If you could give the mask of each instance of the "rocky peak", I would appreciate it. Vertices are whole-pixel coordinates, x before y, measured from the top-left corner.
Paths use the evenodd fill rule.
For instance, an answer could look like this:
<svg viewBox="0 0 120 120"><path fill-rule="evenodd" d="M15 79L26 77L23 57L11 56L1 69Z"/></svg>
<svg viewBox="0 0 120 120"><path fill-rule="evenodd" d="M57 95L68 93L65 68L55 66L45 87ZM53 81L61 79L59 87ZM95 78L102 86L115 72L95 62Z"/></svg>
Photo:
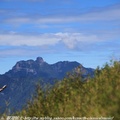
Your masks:
<svg viewBox="0 0 120 120"><path fill-rule="evenodd" d="M35 63L36 63L41 66L47 63L42 59L44 58L40 57L37 57L35 61Z"/></svg>
<svg viewBox="0 0 120 120"><path fill-rule="evenodd" d="M14 65L13 70L18 71L22 70L25 69L23 70L28 69L35 69L36 65L43 65L43 63L45 63L42 57L37 57L35 61L34 60L30 60L24 61L24 60L17 62L15 66Z"/></svg>
<svg viewBox="0 0 120 120"><path fill-rule="evenodd" d="M43 63L44 61L42 57L37 57L36 60L37 63Z"/></svg>

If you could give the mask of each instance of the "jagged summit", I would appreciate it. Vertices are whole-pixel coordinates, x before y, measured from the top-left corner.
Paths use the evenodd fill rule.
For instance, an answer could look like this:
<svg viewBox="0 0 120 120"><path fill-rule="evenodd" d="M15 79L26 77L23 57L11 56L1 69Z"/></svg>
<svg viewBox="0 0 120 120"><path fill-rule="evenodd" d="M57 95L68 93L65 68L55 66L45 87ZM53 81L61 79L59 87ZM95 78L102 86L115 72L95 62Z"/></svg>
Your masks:
<svg viewBox="0 0 120 120"><path fill-rule="evenodd" d="M16 70L27 69L25 68L29 69L33 68L39 64L40 65L42 65L44 62L45 64L45 62L42 57L37 57L35 61L31 59L26 61L22 60L17 62L15 65L15 67L14 65L12 69Z"/></svg>
<svg viewBox="0 0 120 120"><path fill-rule="evenodd" d="M42 57L37 57L36 60L36 62L41 63L45 62Z"/></svg>

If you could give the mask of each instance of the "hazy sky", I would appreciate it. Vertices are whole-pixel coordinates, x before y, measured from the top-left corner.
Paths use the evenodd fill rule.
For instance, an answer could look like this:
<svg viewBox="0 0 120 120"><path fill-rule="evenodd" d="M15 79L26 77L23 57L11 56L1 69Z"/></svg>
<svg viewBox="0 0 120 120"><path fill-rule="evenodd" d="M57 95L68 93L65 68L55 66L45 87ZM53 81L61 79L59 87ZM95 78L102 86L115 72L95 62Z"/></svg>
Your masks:
<svg viewBox="0 0 120 120"><path fill-rule="evenodd" d="M36 57L41 56L47 62L51 64L60 61L68 60L69 61L77 61L86 67L90 67L95 68L98 66L103 66L107 62L113 57L118 60L120 56L120 0L0 0L0 74L6 72L14 66L16 62L21 60L36 59Z"/></svg>

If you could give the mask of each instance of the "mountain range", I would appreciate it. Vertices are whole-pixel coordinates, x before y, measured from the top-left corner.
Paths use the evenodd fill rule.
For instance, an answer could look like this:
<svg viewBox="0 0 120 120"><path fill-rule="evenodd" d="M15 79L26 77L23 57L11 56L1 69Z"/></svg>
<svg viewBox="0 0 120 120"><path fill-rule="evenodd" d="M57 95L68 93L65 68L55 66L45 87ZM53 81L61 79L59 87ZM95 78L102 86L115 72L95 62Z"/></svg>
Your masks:
<svg viewBox="0 0 120 120"><path fill-rule="evenodd" d="M55 81L59 81L63 79L66 75L66 73L75 71L78 66L80 66L82 75L84 77L89 76L87 75L93 76L94 74L94 69L90 68L86 68L84 67L79 63L75 61L71 62L67 61L60 61L56 63L52 64L48 64L48 63L44 61L42 57L37 57L36 60L28 60L26 61L22 60L17 62L13 68L4 74L0 75L0 87L4 85L7 85L7 87L4 91L0 93L0 113L4 112L11 113L17 110L21 110L28 100L31 99L32 94L34 94L35 90L36 84L39 83L43 86L46 84L51 84L53 85Z"/></svg>

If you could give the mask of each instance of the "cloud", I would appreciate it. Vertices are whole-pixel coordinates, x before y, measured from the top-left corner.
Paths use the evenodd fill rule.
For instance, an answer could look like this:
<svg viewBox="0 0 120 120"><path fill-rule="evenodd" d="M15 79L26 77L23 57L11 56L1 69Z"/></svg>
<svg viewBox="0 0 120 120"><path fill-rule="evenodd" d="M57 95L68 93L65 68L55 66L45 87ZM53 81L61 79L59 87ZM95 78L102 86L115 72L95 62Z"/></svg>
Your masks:
<svg viewBox="0 0 120 120"><path fill-rule="evenodd" d="M4 45L17 46L25 45L30 46L36 46L47 45L47 44L51 45L56 43L57 41L56 36L51 34L50 33L48 37L48 34L38 35L27 35L13 34L3 34L1 35L0 36L0 45Z"/></svg>
<svg viewBox="0 0 120 120"><path fill-rule="evenodd" d="M65 45L70 49L74 49L76 45L80 42L84 43L88 43L89 44L100 40L99 39L97 36L93 35L84 35L81 33L61 33L63 32L57 33L47 33L35 35L31 35L17 34L13 32L12 32L8 34L0 34L0 45L18 46L24 46L22 45L31 46L42 46L47 45L49 46L58 44L60 42L64 43L64 45Z"/></svg>
<svg viewBox="0 0 120 120"><path fill-rule="evenodd" d="M46 47L53 49L60 45L62 43L67 49L72 50L82 50L84 51L85 49L89 50L93 50L94 47L93 46L100 43L112 40L118 40L120 31L120 29L117 30L118 24L120 24L120 4L116 5L113 5L108 7L98 8L92 9L88 11L80 12L79 11L74 13L69 12L68 13L69 9L62 10L60 13L61 9L59 7L51 9L52 8L46 9L48 8L44 9L35 8L32 11L33 7L32 6L30 12L28 8L22 7L17 8L15 7L9 11L8 9L2 9L1 8L0 13L5 13L0 16L2 19L0 20L2 27L3 25L3 30L0 35L0 46L35 46L33 47L39 46L43 48ZM62 32L66 29L74 28L74 23L78 26L82 26L82 30L84 29L85 31L73 31L69 33L68 30L66 32ZM42 30L36 27L44 27L43 31L43 34L30 34L31 31L40 32L38 31ZM58 30L55 29L55 26L60 26L62 27ZM53 31L53 33L47 33L48 30L49 32ZM24 32L24 34L20 34L19 32ZM66 27L66 22L68 26L68 28L66 28ZM25 0L28 1L35 1L33 0ZM29 27L32 30L30 31L29 32ZM17 30L18 32L14 32L14 30ZM88 23L92 23L92 27L90 24ZM91 28L88 28L89 24ZM40 0L34 0L37 1L42 1ZM16 23L18 25L16 28ZM104 27L107 23L107 28L106 26ZM55 32L57 31L62 31L60 32ZM85 29L84 26L87 26ZM97 27L96 25L95 23L97 23ZM11 26L15 26L15 27L11 27ZM13 54L14 52L11 51ZM98 27L100 28L95 28Z"/></svg>
<svg viewBox="0 0 120 120"><path fill-rule="evenodd" d="M15 33L12 31L8 34L0 34L0 46L7 46L20 47L20 48L24 46L36 48L37 47L46 52L51 51L57 51L58 49L58 47L69 50L84 51L94 51L98 47L99 49L99 50L103 48L100 46L104 46L104 43L108 42L108 43L115 38L115 36L111 34L107 34L107 33L100 36L99 35L91 34L75 33L71 33L65 32L67 33L60 32L56 33L52 33L34 34L21 34ZM117 37L116 40L113 40L117 43L118 42ZM65 47L61 47L61 45L63 46ZM113 34L115 34L114 32ZM96 45L97 47L95 47Z"/></svg>
<svg viewBox="0 0 120 120"><path fill-rule="evenodd" d="M95 35L85 35L81 33L56 33L56 34L66 46L70 49L75 49L77 47L79 46L77 45L82 46L79 44L90 44L96 42L100 41L99 40L99 38Z"/></svg>
<svg viewBox="0 0 120 120"><path fill-rule="evenodd" d="M118 54L120 52L119 45L120 47L120 42L119 38L116 38L115 40L114 32L104 34L104 32L100 35L89 34L77 33L67 33L69 32L63 33L64 32L53 33L35 34L20 34L12 32L8 34L0 34L0 55L1 57L8 56L12 57L13 56L19 56L17 57L24 56L35 56L49 54L63 54L69 52L73 52L86 53L88 54L93 53L93 54L97 52L97 54L104 53L102 54L107 53L111 54L116 53ZM5 48L3 47L6 46Z"/></svg>
<svg viewBox="0 0 120 120"><path fill-rule="evenodd" d="M43 15L37 13L31 14L24 12L26 11L20 11L24 13L23 17L21 12L21 16L20 14L18 18L17 14L15 17L15 13L7 18L4 19L4 22L11 23L15 23L13 24L17 23L21 24L28 23L40 24L47 23L59 23L76 22L85 22L104 21L104 22L107 21L120 21L120 4L117 5L115 5L105 8L98 8L94 10L94 9L90 11L88 11L85 13L79 13L79 12L76 14L71 14L67 12L66 14L65 10L63 13L56 12L55 14L50 15L50 12L54 12L52 11L48 12L48 13L47 15L45 11Z"/></svg>

